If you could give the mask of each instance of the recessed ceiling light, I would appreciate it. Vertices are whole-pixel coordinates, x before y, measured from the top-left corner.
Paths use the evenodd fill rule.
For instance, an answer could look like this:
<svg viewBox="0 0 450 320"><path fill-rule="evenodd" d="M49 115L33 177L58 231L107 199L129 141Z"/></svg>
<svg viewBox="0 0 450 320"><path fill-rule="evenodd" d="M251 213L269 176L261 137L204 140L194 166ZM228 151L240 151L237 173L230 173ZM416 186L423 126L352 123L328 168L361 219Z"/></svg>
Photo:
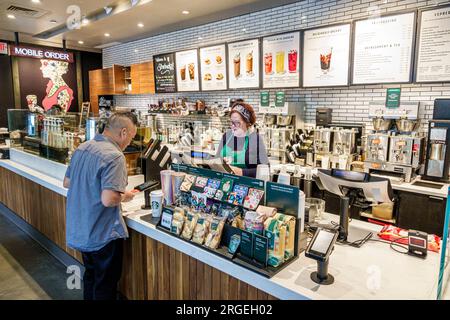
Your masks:
<svg viewBox="0 0 450 320"><path fill-rule="evenodd" d="M105 33L104 36L106 37L110 37L110 34L109 33Z"/></svg>
<svg viewBox="0 0 450 320"><path fill-rule="evenodd" d="M35 3L39 3L42 1L38 0L31 0L31 2Z"/></svg>
<svg viewBox="0 0 450 320"><path fill-rule="evenodd" d="M203 38L202 37L198 37L198 40L202 40Z"/></svg>
<svg viewBox="0 0 450 320"><path fill-rule="evenodd" d="M84 44L84 41L80 41L82 40L78 41L79 44Z"/></svg>
<svg viewBox="0 0 450 320"><path fill-rule="evenodd" d="M243 28L242 31L245 32L246 32L246 28Z"/></svg>
<svg viewBox="0 0 450 320"><path fill-rule="evenodd" d="M138 25L137 26L141 28L145 27L144 26L144 24L142 23L138 23Z"/></svg>
<svg viewBox="0 0 450 320"><path fill-rule="evenodd" d="M9 14L6 16L10 19L14 19L17 17L13 16L15 15Z"/></svg>
<svg viewBox="0 0 450 320"><path fill-rule="evenodd" d="M57 21L53 19L49 21L51 22L49 23L56 24L57 22Z"/></svg>
<svg viewBox="0 0 450 320"><path fill-rule="evenodd" d="M190 13L189 11L185 10L181 12L183 13L182 14L186 15Z"/></svg>
<svg viewBox="0 0 450 320"><path fill-rule="evenodd" d="M135 49L134 52L137 53L140 51L137 49Z"/></svg>

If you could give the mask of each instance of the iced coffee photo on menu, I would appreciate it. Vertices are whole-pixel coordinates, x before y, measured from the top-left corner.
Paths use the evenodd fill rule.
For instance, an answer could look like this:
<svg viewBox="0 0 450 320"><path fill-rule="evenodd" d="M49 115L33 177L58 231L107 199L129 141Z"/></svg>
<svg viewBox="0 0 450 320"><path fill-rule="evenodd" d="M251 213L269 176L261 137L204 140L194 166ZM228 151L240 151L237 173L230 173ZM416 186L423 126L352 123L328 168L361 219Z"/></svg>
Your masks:
<svg viewBox="0 0 450 320"><path fill-rule="evenodd" d="M228 47L229 89L248 88L259 88L259 42L258 38L253 40L241 41L227 44Z"/></svg>
<svg viewBox="0 0 450 320"><path fill-rule="evenodd" d="M269 88L299 87L300 83L300 59L299 55L300 45L300 32L293 32L263 38L263 51L262 49L264 67L263 68L263 88Z"/></svg>
<svg viewBox="0 0 450 320"><path fill-rule="evenodd" d="M197 50L189 50L175 53L176 63L176 71L178 87L178 91L199 91L200 87L199 79L198 56Z"/></svg>

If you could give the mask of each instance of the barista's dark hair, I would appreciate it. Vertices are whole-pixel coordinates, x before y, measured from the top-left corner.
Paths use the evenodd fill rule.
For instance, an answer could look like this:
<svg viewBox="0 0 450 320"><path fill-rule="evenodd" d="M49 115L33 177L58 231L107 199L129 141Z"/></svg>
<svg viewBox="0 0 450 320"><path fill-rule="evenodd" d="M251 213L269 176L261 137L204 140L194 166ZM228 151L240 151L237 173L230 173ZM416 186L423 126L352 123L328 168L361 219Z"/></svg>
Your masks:
<svg viewBox="0 0 450 320"><path fill-rule="evenodd" d="M133 125L136 126L138 125L138 121L136 115L130 112L116 112L108 118L105 129L112 130L120 129L124 128L128 126L127 121L127 119L132 122Z"/></svg>

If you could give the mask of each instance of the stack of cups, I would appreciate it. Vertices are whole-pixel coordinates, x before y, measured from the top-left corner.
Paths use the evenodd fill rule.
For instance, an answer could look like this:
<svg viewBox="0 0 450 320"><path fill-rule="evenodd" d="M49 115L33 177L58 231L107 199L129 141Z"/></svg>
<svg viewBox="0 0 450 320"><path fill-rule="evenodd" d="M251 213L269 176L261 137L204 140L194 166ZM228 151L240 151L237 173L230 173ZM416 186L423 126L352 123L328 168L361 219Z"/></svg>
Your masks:
<svg viewBox="0 0 450 320"><path fill-rule="evenodd" d="M173 194L172 187L172 174L175 172L172 170L163 170L160 172L161 176L161 181L162 191L164 195L164 205L168 206L172 205Z"/></svg>
<svg viewBox="0 0 450 320"><path fill-rule="evenodd" d="M181 185L185 177L185 173L181 172L174 172L172 175L172 193L173 197L172 201L175 205L177 203L181 196L181 189L180 191Z"/></svg>

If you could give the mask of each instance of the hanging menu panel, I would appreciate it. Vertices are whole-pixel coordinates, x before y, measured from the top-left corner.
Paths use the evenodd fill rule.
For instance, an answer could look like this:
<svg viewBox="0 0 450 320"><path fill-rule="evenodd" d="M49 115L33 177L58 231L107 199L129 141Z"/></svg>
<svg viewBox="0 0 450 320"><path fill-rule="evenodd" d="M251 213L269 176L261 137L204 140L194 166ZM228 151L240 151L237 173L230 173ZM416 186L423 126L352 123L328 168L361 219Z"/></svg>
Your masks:
<svg viewBox="0 0 450 320"><path fill-rule="evenodd" d="M252 40L242 41L228 44L228 52L229 84L229 89L255 88L259 88L260 84L259 71L259 40L257 39Z"/></svg>
<svg viewBox="0 0 450 320"><path fill-rule="evenodd" d="M303 73L303 86L308 87L337 86L348 85L350 45L350 23L343 25L308 30L304 32Z"/></svg>
<svg viewBox="0 0 450 320"><path fill-rule="evenodd" d="M227 80L226 53L226 48L224 44L220 45L202 48L200 50L200 58L202 91L227 90Z"/></svg>
<svg viewBox="0 0 450 320"><path fill-rule="evenodd" d="M416 82L437 82L450 81L450 6L446 6L440 8L421 12L419 36L416 78Z"/></svg>
<svg viewBox="0 0 450 320"><path fill-rule="evenodd" d="M199 91L199 78L198 59L198 55L197 48L193 50L189 50L176 53L176 61L177 87L179 92L194 91Z"/></svg>
<svg viewBox="0 0 450 320"><path fill-rule="evenodd" d="M155 55L153 58L154 67L155 89L155 93L171 93L176 92L175 64L175 55L172 53L167 54Z"/></svg>
<svg viewBox="0 0 450 320"><path fill-rule="evenodd" d="M385 16L374 19L355 21L354 38L353 65L353 84L401 83L406 83L411 81L411 71L413 44L415 25L415 12L405 14Z"/></svg>
<svg viewBox="0 0 450 320"><path fill-rule="evenodd" d="M300 85L299 59L300 39L300 32L293 32L263 38L263 88L276 88L299 87Z"/></svg>

